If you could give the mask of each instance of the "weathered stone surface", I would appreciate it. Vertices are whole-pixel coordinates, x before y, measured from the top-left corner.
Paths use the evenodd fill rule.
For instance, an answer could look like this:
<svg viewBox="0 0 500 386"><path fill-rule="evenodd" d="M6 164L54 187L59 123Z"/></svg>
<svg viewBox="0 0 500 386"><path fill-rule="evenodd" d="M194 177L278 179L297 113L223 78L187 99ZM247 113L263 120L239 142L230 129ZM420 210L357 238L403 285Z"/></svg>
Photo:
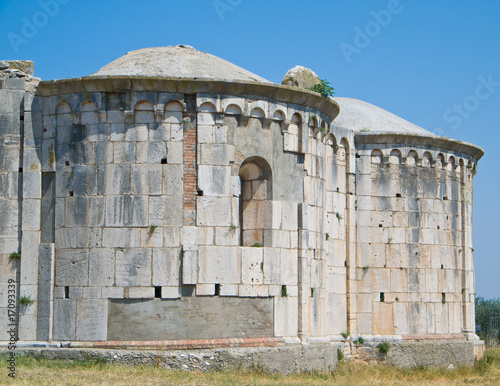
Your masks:
<svg viewBox="0 0 500 386"><path fill-rule="evenodd" d="M150 286L152 282L152 266L151 249L141 249L137 248L135 249L124 249L116 251L116 261L115 284L118 286Z"/></svg>
<svg viewBox="0 0 500 386"><path fill-rule="evenodd" d="M304 88L308 88L321 83L320 78L311 70L302 66L295 66L286 73L282 81L282 84L297 87Z"/></svg>

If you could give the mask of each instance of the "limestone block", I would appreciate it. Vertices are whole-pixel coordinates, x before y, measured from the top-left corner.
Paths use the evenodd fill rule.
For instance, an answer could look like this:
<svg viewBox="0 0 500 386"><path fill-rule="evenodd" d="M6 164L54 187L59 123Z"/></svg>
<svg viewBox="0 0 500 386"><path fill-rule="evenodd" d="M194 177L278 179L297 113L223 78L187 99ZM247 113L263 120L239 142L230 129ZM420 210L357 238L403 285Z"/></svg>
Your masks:
<svg viewBox="0 0 500 386"><path fill-rule="evenodd" d="M115 256L114 249L110 248L90 248L89 265L89 285L94 286L114 286L115 266Z"/></svg>
<svg viewBox="0 0 500 386"><path fill-rule="evenodd" d="M362 293L358 293L356 296L356 300L357 308L358 312L365 313L371 313L372 311L372 294Z"/></svg>
<svg viewBox="0 0 500 386"><path fill-rule="evenodd" d="M373 302L373 312L372 316L373 324L373 333L383 335L390 335L394 334L393 329L394 322L393 317L393 305L391 304L380 302Z"/></svg>
<svg viewBox="0 0 500 386"><path fill-rule="evenodd" d="M240 233L239 228L234 229L231 227L216 227L215 230L215 245L230 245L235 246L239 245L239 241ZM212 227L207 229L213 229Z"/></svg>
<svg viewBox="0 0 500 386"><path fill-rule="evenodd" d="M196 295L199 296L211 296L215 295L215 285L211 284L197 284L196 287Z"/></svg>
<svg viewBox="0 0 500 386"><path fill-rule="evenodd" d="M56 252L56 260L55 283L60 286L88 286L89 259L89 249L58 249Z"/></svg>
<svg viewBox="0 0 500 386"><path fill-rule="evenodd" d="M289 249L281 249L280 255L281 275L280 280L281 284L288 285L296 285L298 276L298 251Z"/></svg>
<svg viewBox="0 0 500 386"><path fill-rule="evenodd" d="M243 229L260 229L264 228L268 229L272 227L272 201L250 201L243 204Z"/></svg>
<svg viewBox="0 0 500 386"><path fill-rule="evenodd" d="M170 140L173 141L182 141L184 133L183 124L175 124L171 123L170 126ZM198 140L200 142L199 137Z"/></svg>
<svg viewBox="0 0 500 386"><path fill-rule="evenodd" d="M204 125L198 124L198 143L202 144L203 143L213 143L214 139L213 134L213 126L211 125Z"/></svg>
<svg viewBox="0 0 500 386"><path fill-rule="evenodd" d="M115 164L130 163L134 163L136 159L136 142L115 142L113 145L113 161Z"/></svg>
<svg viewBox="0 0 500 386"><path fill-rule="evenodd" d="M153 287L130 287L128 290L128 298L131 299L153 299L155 296L155 288Z"/></svg>
<svg viewBox="0 0 500 386"><path fill-rule="evenodd" d="M132 181L132 193L138 194L140 195L145 194L154 195L158 195L162 194L162 180L163 170L162 166L159 162L158 164L138 165L131 165Z"/></svg>
<svg viewBox="0 0 500 386"><path fill-rule="evenodd" d="M374 292L390 292L391 287L390 282L390 271L386 269L380 268L373 268L372 271L373 279L372 283Z"/></svg>
<svg viewBox="0 0 500 386"><path fill-rule="evenodd" d="M391 285L391 292L400 293L409 291L408 290L408 283L407 270L405 269L390 269Z"/></svg>
<svg viewBox="0 0 500 386"><path fill-rule="evenodd" d="M275 318L274 322L275 330L275 335L278 337L282 336L287 337L293 337L297 336L298 330L298 303L297 298L285 297L275 297L274 303L275 305Z"/></svg>
<svg viewBox="0 0 500 386"><path fill-rule="evenodd" d="M167 153L167 162L170 164L182 164L183 162L183 146L182 142L168 142L167 145L168 152Z"/></svg>
<svg viewBox="0 0 500 386"><path fill-rule="evenodd" d="M104 194L111 195L127 194L131 192L131 165L99 165L98 170L98 195Z"/></svg>
<svg viewBox="0 0 500 386"><path fill-rule="evenodd" d="M240 193L241 193L240 178L237 176L231 176L231 194L235 197L239 197Z"/></svg>
<svg viewBox="0 0 500 386"><path fill-rule="evenodd" d="M409 304L409 314L408 312L409 320L409 334L427 334L427 309L426 305L419 302L413 302Z"/></svg>
<svg viewBox="0 0 500 386"><path fill-rule="evenodd" d="M371 335L373 333L372 324L372 314L370 313L358 313L357 317L358 327L358 333L361 334L367 334Z"/></svg>
<svg viewBox="0 0 500 386"><path fill-rule="evenodd" d="M231 193L231 167L200 165L198 167L198 188L202 191L204 196L229 196Z"/></svg>
<svg viewBox="0 0 500 386"><path fill-rule="evenodd" d="M125 140L127 141L134 142L147 141L148 139L148 127L147 123L142 125L126 125Z"/></svg>
<svg viewBox="0 0 500 386"><path fill-rule="evenodd" d="M111 141L123 141L125 138L125 134L126 130L125 125L124 123L120 123L114 124L116 123L111 123L111 127L110 129L111 133L110 138Z"/></svg>
<svg viewBox="0 0 500 386"><path fill-rule="evenodd" d="M76 326L76 301L72 299L55 299L54 302L54 339L63 341L68 340L75 340Z"/></svg>
<svg viewBox="0 0 500 386"><path fill-rule="evenodd" d="M154 130L150 130L149 133L149 139L152 140L158 140L169 141L171 138L171 125L168 123L163 123L159 124L157 128ZM175 125L178 126L180 125Z"/></svg>
<svg viewBox="0 0 500 386"><path fill-rule="evenodd" d="M214 126L213 136L214 140L215 143L219 144L223 144L227 143L227 132L228 130L226 126L221 126L217 125L219 126Z"/></svg>
<svg viewBox="0 0 500 386"><path fill-rule="evenodd" d="M148 227L140 229L141 236L141 247L163 247L163 242L164 238L163 233L163 228L158 228L160 227L154 228Z"/></svg>
<svg viewBox="0 0 500 386"><path fill-rule="evenodd" d="M227 209L231 207L231 197L206 197L197 197L197 226L231 226L231 212Z"/></svg>
<svg viewBox="0 0 500 386"><path fill-rule="evenodd" d="M238 296L239 294L239 286L235 284L220 284L220 296Z"/></svg>
<svg viewBox="0 0 500 386"><path fill-rule="evenodd" d="M101 246L102 230L101 228L59 228L55 230L55 238L58 248L97 248Z"/></svg>
<svg viewBox="0 0 500 386"><path fill-rule="evenodd" d="M141 247L141 238L140 229L134 228L103 228L102 245L104 247L126 248L133 247Z"/></svg>
<svg viewBox="0 0 500 386"><path fill-rule="evenodd" d="M202 284L208 283L227 284L239 284L241 281L241 251L240 247L232 247L204 246L200 246L198 254L199 274L198 272L199 278L198 282Z"/></svg>
<svg viewBox="0 0 500 386"><path fill-rule="evenodd" d="M22 227L23 231L38 231L40 228L40 212L41 208L40 204L40 200L36 199L27 199L23 200L22 209Z"/></svg>
<svg viewBox="0 0 500 386"><path fill-rule="evenodd" d="M282 219L281 221L282 225L282 229L287 230L298 230L298 219L297 204L292 202L281 202L282 212Z"/></svg>
<svg viewBox="0 0 500 386"><path fill-rule="evenodd" d="M87 129L88 135L86 139L90 142L106 141L109 138L111 130L111 125L107 123L100 123L98 124L88 125Z"/></svg>
<svg viewBox="0 0 500 386"><path fill-rule="evenodd" d="M164 246L167 247L176 247L181 245L180 230L178 227L166 227L168 228L163 228L164 230L163 235L164 233Z"/></svg>
<svg viewBox="0 0 500 386"><path fill-rule="evenodd" d="M267 197L267 181L265 180L258 180L256 181L251 181L252 197L252 199L257 200L265 200Z"/></svg>
<svg viewBox="0 0 500 386"><path fill-rule="evenodd" d="M222 144L211 144L204 144L200 145L201 155L200 164L209 165L218 165L222 166L229 165L229 162L234 160L234 146L230 145Z"/></svg>
<svg viewBox="0 0 500 386"><path fill-rule="evenodd" d="M193 285L197 283L198 277L198 251L188 251L186 250L182 252L182 284L186 284Z"/></svg>
<svg viewBox="0 0 500 386"><path fill-rule="evenodd" d="M116 251L115 282L117 286L150 286L152 282L152 274L151 249L122 249Z"/></svg>
<svg viewBox="0 0 500 386"><path fill-rule="evenodd" d="M111 124L113 124L124 123L125 121L124 112L120 110L109 110L107 113L107 122Z"/></svg>
<svg viewBox="0 0 500 386"><path fill-rule="evenodd" d="M406 303L397 302L393 303L394 315L394 334L400 335L404 335L409 334L408 306Z"/></svg>
<svg viewBox="0 0 500 386"><path fill-rule="evenodd" d="M408 269L408 288L409 292L417 292L424 291L425 289L425 270L417 269Z"/></svg>
<svg viewBox="0 0 500 386"><path fill-rule="evenodd" d="M101 287L83 287L83 290L82 297L86 299L98 299L102 297L102 294Z"/></svg>
<svg viewBox="0 0 500 386"><path fill-rule="evenodd" d="M181 253L180 248L153 248L153 286L179 286L179 276Z"/></svg>
<svg viewBox="0 0 500 386"><path fill-rule="evenodd" d="M156 164L160 164L162 160L167 157L167 149L164 141L149 141L147 142L140 142L136 144L136 161L139 163Z"/></svg>
<svg viewBox="0 0 500 386"><path fill-rule="evenodd" d="M167 165L163 165L163 194L174 196L175 195L179 195L179 193L183 191L183 165Z"/></svg>
<svg viewBox="0 0 500 386"><path fill-rule="evenodd" d="M107 313L108 300L104 299L76 299L76 333L75 340L87 341L106 340L107 334Z"/></svg>
<svg viewBox="0 0 500 386"><path fill-rule="evenodd" d="M184 226L181 230L181 243L184 245L213 245L214 235L214 228L206 227ZM230 229L228 228L222 228L225 229Z"/></svg>
<svg viewBox="0 0 500 386"><path fill-rule="evenodd" d="M123 299L124 297L124 288L122 287L102 287L102 295L101 293L102 298L107 299L109 298L114 299Z"/></svg>
<svg viewBox="0 0 500 386"><path fill-rule="evenodd" d="M148 198L145 196L108 196L106 199L106 226L117 227L129 226L142 227L149 226L150 224L159 225L164 225L157 220L157 218L150 218L151 223L148 222ZM149 202L153 202L158 197L151 197Z"/></svg>
<svg viewBox="0 0 500 386"><path fill-rule="evenodd" d="M263 280L263 248L241 247L241 260L242 283L251 285L262 284Z"/></svg>
<svg viewBox="0 0 500 386"><path fill-rule="evenodd" d="M281 253L279 249L275 248L263 248L264 271L263 272L263 284L280 284L281 258Z"/></svg>
<svg viewBox="0 0 500 386"><path fill-rule="evenodd" d="M81 298L83 297L83 293L84 287L80 287L70 286L69 289L69 298L75 299L77 298Z"/></svg>
<svg viewBox="0 0 500 386"><path fill-rule="evenodd" d="M41 198L41 173L37 172L23 172L23 198L27 199L31 198L35 199L37 198Z"/></svg>
<svg viewBox="0 0 500 386"><path fill-rule="evenodd" d="M162 299L176 299L181 297L180 287L170 286L163 286L161 290L161 295Z"/></svg>
<svg viewBox="0 0 500 386"><path fill-rule="evenodd" d="M421 243L424 244L434 244L435 242L435 230L433 229L422 229L421 232Z"/></svg>
<svg viewBox="0 0 500 386"><path fill-rule="evenodd" d="M272 229L280 229L282 225L282 208L281 201L272 201ZM298 215L297 218L298 220Z"/></svg>

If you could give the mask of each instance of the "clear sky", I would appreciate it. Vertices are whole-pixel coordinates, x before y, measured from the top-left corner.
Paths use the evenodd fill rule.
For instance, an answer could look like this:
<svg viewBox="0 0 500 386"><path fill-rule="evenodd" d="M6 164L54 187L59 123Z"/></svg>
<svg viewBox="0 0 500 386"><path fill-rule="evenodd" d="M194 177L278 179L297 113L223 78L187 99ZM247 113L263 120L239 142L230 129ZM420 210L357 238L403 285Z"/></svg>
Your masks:
<svg viewBox="0 0 500 386"><path fill-rule="evenodd" d="M27 59L35 61L35 75L45 80L88 75L129 51L148 47L186 44L230 61L276 83L280 83L287 70L298 64L311 68L323 79L328 79L335 88L337 96L352 97L370 102L430 131L481 146L486 154L479 163L478 174L475 180L474 237L477 294L489 298L500 297L500 201L496 199L500 189L499 173L500 153L496 147L500 140L500 0L414 1L409 0L359 1L321 0L312 1L286 0L198 0L154 1L0 0L0 59Z"/></svg>

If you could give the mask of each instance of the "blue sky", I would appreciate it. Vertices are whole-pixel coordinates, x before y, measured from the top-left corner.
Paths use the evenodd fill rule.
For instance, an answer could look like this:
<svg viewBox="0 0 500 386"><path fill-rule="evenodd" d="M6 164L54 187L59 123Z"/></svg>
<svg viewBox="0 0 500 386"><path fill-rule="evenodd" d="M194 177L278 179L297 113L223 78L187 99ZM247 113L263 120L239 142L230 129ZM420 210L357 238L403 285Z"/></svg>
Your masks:
<svg viewBox="0 0 500 386"><path fill-rule="evenodd" d="M497 244L500 233L500 207L496 192L500 192L499 172L500 153L495 147L500 141L500 6L498 0L468 1L413 1L409 0L359 1L319 0L312 2L294 0L280 1L247 0L119 1L35 0L3 0L0 4L0 59L27 59L35 61L35 75L45 80L88 75L129 51L147 47L186 44L223 58L278 84L287 70L296 65L312 68L321 78L330 80L336 90L336 95L361 99L381 107L433 132L481 146L487 153L479 163L479 172L475 180L474 238L475 246L476 293L487 298L500 297L500 249ZM484 83L489 85L476 97L478 86Z"/></svg>

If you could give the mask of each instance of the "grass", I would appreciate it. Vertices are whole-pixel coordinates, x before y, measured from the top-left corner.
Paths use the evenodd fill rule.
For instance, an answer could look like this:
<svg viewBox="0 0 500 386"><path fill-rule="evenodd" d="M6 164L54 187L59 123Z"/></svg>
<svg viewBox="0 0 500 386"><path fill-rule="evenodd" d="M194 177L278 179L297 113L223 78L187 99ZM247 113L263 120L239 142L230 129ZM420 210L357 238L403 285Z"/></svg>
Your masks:
<svg viewBox="0 0 500 386"><path fill-rule="evenodd" d="M23 357L18 355L16 359L16 380L11 384L38 385L50 384L55 385L109 384L132 385L140 384L157 385L222 385L329 385L333 384L344 385L426 385L430 384L449 385L482 384L500 384L500 349L488 349L485 358L472 367L457 367L453 369L439 368L425 368L399 369L382 364L374 365L340 361L333 372L312 371L290 375L284 375L268 372L259 368L252 369L226 370L207 372L172 370L156 366L129 366L110 364L97 360L51 360L41 357ZM0 356L0 363L3 373L2 383L7 383L6 356Z"/></svg>

